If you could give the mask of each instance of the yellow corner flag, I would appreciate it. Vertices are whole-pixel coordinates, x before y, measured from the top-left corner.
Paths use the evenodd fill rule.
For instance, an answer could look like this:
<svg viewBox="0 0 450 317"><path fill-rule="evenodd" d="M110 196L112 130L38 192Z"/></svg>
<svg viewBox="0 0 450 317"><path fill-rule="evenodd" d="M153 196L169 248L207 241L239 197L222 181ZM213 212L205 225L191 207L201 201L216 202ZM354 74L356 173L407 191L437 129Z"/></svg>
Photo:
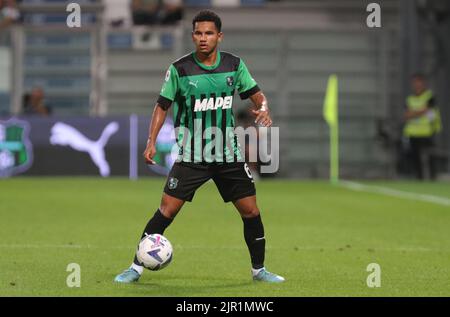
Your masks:
<svg viewBox="0 0 450 317"><path fill-rule="evenodd" d="M338 94L338 81L337 76L333 74L329 77L323 110L323 114L325 119L330 126L337 124L337 120Z"/></svg>
<svg viewBox="0 0 450 317"><path fill-rule="evenodd" d="M338 77L334 74L329 77L325 99L323 109L323 115L330 128L330 180L332 183L337 184L339 179L339 149L338 116Z"/></svg>

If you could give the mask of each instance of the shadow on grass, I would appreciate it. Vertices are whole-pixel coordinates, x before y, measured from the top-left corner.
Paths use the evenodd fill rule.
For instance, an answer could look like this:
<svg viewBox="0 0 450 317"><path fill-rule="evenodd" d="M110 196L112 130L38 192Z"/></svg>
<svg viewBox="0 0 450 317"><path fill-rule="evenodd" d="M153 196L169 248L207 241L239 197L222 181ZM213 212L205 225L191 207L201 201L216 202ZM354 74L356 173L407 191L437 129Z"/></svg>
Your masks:
<svg viewBox="0 0 450 317"><path fill-rule="evenodd" d="M136 283L130 284L116 284L119 289L131 291L129 295L160 296L218 296L215 291L222 296L229 293L230 296L237 292L241 293L249 290L249 297L251 294L251 289L254 283L251 279L245 281L239 280L231 280L227 278L207 278L188 276L182 276L178 275L171 277L158 277L157 279L145 278Z"/></svg>

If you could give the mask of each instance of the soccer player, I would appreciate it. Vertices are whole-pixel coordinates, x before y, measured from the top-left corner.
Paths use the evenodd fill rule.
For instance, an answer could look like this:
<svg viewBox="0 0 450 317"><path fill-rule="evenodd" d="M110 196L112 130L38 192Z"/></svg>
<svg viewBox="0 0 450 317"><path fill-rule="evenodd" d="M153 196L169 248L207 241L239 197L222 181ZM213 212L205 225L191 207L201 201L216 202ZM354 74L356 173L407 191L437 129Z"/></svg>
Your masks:
<svg viewBox="0 0 450 317"><path fill-rule="evenodd" d="M254 122L269 128L272 124L266 98L250 74L242 59L234 55L218 50L218 44L222 41L221 20L214 12L203 10L194 17L192 37L196 50L172 63L169 68L151 119L147 144L144 154L147 164L155 164L153 158L156 152L155 145L158 134L165 120L168 109L173 105L175 133L179 148L179 157L169 173L159 208L145 228L141 238L154 233L162 234L171 223L186 201L192 201L195 191L209 179L213 179L224 201L232 202L242 217L244 229L244 237L249 250L254 280L274 283L283 282L284 278L268 271L264 268L265 250L265 241L264 230L256 200L256 192L252 176L240 153L237 138L233 131L235 119L232 110L233 95L236 89L242 99L250 98L256 109L252 111L256 118ZM137 281L144 269L135 256L131 267L115 277L116 282L128 283Z"/></svg>

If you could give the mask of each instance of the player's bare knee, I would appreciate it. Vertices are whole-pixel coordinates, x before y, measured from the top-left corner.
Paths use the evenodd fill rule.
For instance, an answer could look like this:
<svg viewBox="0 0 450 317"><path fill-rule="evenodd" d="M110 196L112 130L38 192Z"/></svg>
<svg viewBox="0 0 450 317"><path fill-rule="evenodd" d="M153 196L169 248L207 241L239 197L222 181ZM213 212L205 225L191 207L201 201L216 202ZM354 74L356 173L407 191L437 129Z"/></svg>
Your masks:
<svg viewBox="0 0 450 317"><path fill-rule="evenodd" d="M180 210L174 206L167 201L163 199L159 208L160 211L163 216L167 218L174 218L178 212Z"/></svg>
<svg viewBox="0 0 450 317"><path fill-rule="evenodd" d="M161 205L159 209L162 215L167 218L174 218L178 212L178 210L176 210L165 205Z"/></svg>
<svg viewBox="0 0 450 317"><path fill-rule="evenodd" d="M241 211L241 216L243 216L245 218L252 218L256 217L260 214L259 209L251 209L247 210Z"/></svg>
<svg viewBox="0 0 450 317"><path fill-rule="evenodd" d="M175 218L175 217L183 205L184 202L180 200L176 199L174 199L166 195L163 195L159 208L162 214L167 218Z"/></svg>

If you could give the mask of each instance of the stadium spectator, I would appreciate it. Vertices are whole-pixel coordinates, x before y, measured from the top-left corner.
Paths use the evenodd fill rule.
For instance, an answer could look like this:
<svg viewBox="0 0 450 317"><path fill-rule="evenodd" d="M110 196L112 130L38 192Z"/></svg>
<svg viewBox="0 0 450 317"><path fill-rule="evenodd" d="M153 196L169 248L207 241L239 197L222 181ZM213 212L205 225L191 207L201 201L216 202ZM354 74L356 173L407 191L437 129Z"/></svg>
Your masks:
<svg viewBox="0 0 450 317"><path fill-rule="evenodd" d="M51 108L44 103L45 99L45 95L43 89L39 87L32 88L31 94L25 94L23 98L23 113L26 115L32 115L49 116L51 113Z"/></svg>
<svg viewBox="0 0 450 317"><path fill-rule="evenodd" d="M104 21L109 25L113 27L129 26L132 24L131 19L131 11L130 13L131 0L102 0L105 8L104 13Z"/></svg>
<svg viewBox="0 0 450 317"><path fill-rule="evenodd" d="M167 25L175 24L183 18L183 13L184 13L182 0L133 0L131 6L133 21L134 25L154 25L158 24Z"/></svg>
<svg viewBox="0 0 450 317"><path fill-rule="evenodd" d="M134 25L153 25L158 24L159 20L158 16L160 8L160 0L133 0L131 5L132 15Z"/></svg>
<svg viewBox="0 0 450 317"><path fill-rule="evenodd" d="M7 28L8 27L19 20L20 14L15 0L0 0L0 31Z"/></svg>
<svg viewBox="0 0 450 317"><path fill-rule="evenodd" d="M409 147L411 160L415 174L418 179L434 179L436 175L436 171L433 157L434 137L441 129L441 123L440 114L432 91L427 88L425 77L420 74L414 74L411 83L412 84L413 94L407 97L406 104L406 110L404 115L405 123L403 134L409 141Z"/></svg>
<svg viewBox="0 0 450 317"><path fill-rule="evenodd" d="M183 9L183 5L182 0L163 0L162 4L161 15L161 24L165 25L169 25L174 24L181 20L182 20L184 11Z"/></svg>

